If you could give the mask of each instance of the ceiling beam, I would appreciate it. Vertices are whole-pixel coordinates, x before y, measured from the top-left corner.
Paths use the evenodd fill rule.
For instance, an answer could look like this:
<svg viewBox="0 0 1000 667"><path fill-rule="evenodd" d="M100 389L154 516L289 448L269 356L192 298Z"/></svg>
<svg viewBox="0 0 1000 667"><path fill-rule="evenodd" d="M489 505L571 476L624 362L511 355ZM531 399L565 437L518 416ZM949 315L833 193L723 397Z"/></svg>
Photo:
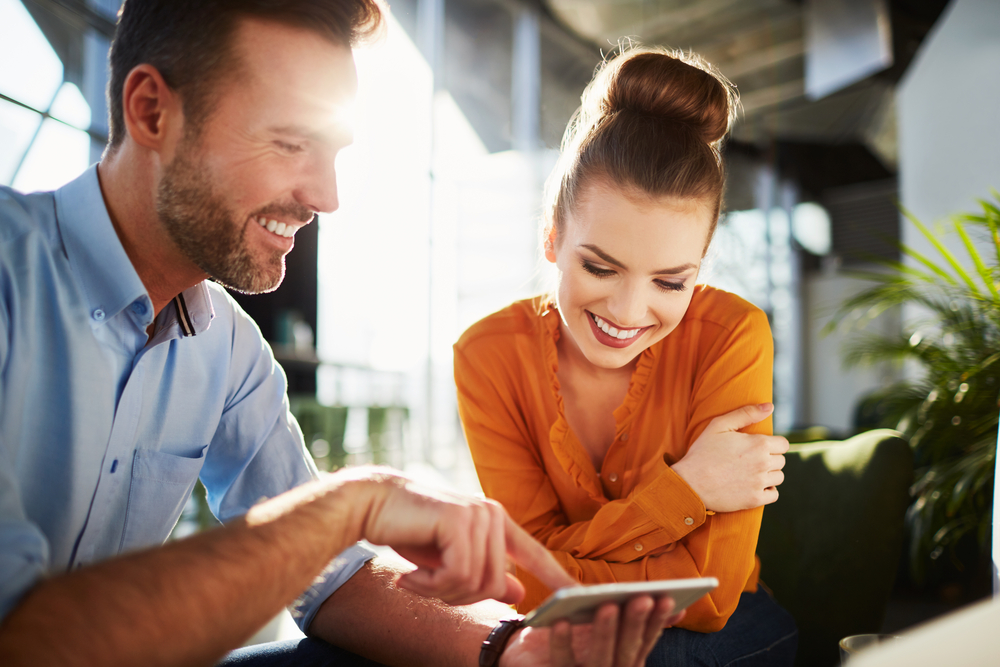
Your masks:
<svg viewBox="0 0 1000 667"><path fill-rule="evenodd" d="M652 18L632 25L624 29L624 34L656 35L676 33L681 32L690 25L709 19L737 6L746 4L747 0L698 0L678 9L660 11Z"/></svg>
<svg viewBox="0 0 1000 667"><path fill-rule="evenodd" d="M731 61L749 53L755 52L778 43L803 37L803 25L801 11L796 8L781 12L769 13L764 21L756 22L741 21L734 24L717 24L715 34L705 37L699 41L698 47L702 55L715 61Z"/></svg>
<svg viewBox="0 0 1000 667"><path fill-rule="evenodd" d="M792 81L781 83L771 86L754 90L741 94L740 98L745 118L757 114L763 110L793 100L804 97L805 93L804 79L797 79Z"/></svg>
<svg viewBox="0 0 1000 667"><path fill-rule="evenodd" d="M791 59L803 56L805 52L804 38L800 37L789 41L751 52L728 61L712 63L730 80L735 80L747 74L769 68Z"/></svg>

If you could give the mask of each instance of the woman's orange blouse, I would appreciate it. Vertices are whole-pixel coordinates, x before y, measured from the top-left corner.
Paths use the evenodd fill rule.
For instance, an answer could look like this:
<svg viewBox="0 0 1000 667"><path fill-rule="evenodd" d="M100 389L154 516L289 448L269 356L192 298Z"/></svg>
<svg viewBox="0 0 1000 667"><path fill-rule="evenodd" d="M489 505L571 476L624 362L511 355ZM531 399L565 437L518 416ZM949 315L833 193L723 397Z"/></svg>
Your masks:
<svg viewBox="0 0 1000 667"><path fill-rule="evenodd" d="M459 411L484 494L500 502L520 525L546 546L566 569L584 584L712 576L720 580L719 588L690 607L681 627L704 632L719 631L736 608L741 592L757 590L759 564L754 556L763 508L727 513L709 513L700 498L669 466L681 459L712 418L743 406L771 401L773 344L765 313L735 295L706 286L697 286L685 317L672 333L640 354L624 403L615 410L616 435L599 471L565 419L557 372L558 311L541 298L519 301L471 326L454 346ZM523 612L536 607L550 592L528 573L518 570L528 594L518 609ZM770 418L744 431L771 434Z"/></svg>

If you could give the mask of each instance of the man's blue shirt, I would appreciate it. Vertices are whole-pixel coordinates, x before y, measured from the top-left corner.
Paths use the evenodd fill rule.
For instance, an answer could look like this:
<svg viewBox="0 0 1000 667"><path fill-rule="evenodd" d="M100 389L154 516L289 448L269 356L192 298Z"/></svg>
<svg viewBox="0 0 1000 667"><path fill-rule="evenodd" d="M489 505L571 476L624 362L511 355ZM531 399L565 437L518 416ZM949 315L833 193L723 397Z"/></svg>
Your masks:
<svg viewBox="0 0 1000 667"><path fill-rule="evenodd" d="M182 293L153 318L151 300L118 239L102 197L95 166L56 192L25 195L0 187L0 620L41 577L78 568L125 552L161 544L168 536L200 475L212 510L222 522L241 515L262 498L272 497L318 476L288 406L285 377L254 323L221 287L206 281ZM291 610L302 628L308 627L320 603L372 555L359 546L341 554Z"/></svg>

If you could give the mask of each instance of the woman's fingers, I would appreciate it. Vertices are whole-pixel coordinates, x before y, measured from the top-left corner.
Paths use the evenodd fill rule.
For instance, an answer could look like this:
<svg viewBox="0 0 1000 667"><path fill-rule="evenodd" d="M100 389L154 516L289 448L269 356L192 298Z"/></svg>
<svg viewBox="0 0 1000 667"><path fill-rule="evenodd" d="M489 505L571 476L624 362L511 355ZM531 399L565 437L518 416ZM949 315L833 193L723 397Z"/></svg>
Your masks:
<svg viewBox="0 0 1000 667"><path fill-rule="evenodd" d="M756 405L747 405L712 419L706 430L716 433L736 431L764 420L773 413L773 404L769 403Z"/></svg>

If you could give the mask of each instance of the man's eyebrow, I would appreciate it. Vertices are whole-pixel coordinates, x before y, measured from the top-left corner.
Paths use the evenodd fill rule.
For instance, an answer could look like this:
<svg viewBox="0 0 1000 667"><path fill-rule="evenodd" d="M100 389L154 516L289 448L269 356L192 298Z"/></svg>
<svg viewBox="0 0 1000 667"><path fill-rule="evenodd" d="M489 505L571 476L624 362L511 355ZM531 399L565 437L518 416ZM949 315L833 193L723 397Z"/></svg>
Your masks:
<svg viewBox="0 0 1000 667"><path fill-rule="evenodd" d="M272 126L267 128L267 131L276 134L299 136L305 138L312 138L317 134L314 132L306 129L305 127L296 125L284 125L282 126Z"/></svg>
<svg viewBox="0 0 1000 667"><path fill-rule="evenodd" d="M595 245L591 244L582 244L579 246L589 250L605 261L620 268L627 270L627 267L621 262L605 252ZM652 272L651 275L676 275L697 267L697 265L691 263L687 263L681 265Z"/></svg>
<svg viewBox="0 0 1000 667"><path fill-rule="evenodd" d="M294 136L309 140L321 140L328 136L333 137L340 144L346 146L352 144L354 138L353 133L349 128L339 127L328 135L300 125L283 125L281 126L273 126L266 128L269 133L286 136Z"/></svg>

